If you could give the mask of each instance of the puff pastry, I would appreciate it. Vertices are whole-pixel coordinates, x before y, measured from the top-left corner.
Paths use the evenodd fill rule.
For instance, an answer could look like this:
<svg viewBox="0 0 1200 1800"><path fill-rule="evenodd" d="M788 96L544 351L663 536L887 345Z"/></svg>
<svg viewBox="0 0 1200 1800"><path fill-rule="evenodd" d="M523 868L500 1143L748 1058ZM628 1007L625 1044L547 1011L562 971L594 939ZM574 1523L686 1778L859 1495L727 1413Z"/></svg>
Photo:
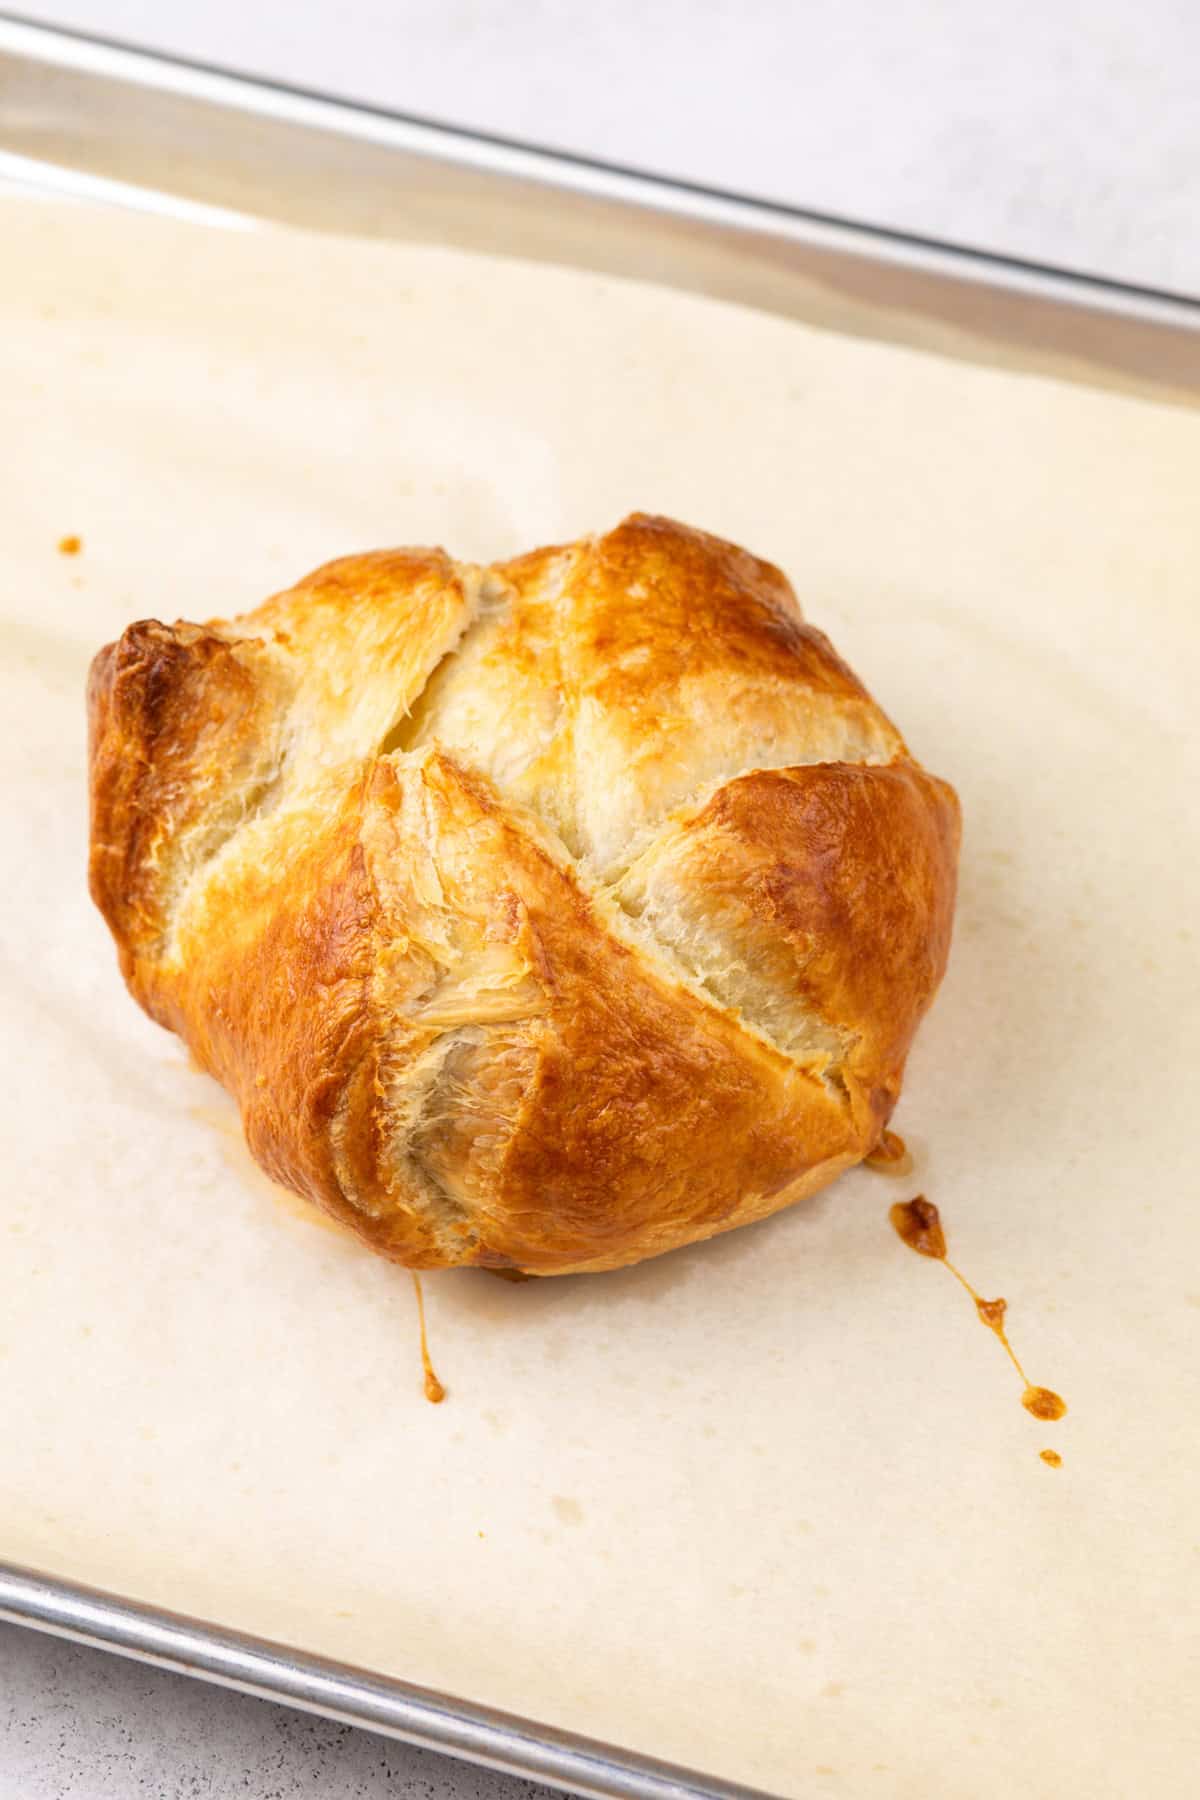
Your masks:
<svg viewBox="0 0 1200 1800"><path fill-rule="evenodd" d="M897 1101L909 1042L943 975L951 932L960 819L954 790L921 768L869 694L802 613L783 574L735 546L663 518L634 515L609 534L486 568L456 563L440 550L387 550L333 562L243 618L204 625L137 622L95 658L90 678L91 892L113 933L132 995L237 1097L250 1150L270 1175L347 1223L377 1251L415 1269L467 1264L542 1275L617 1267L758 1219L811 1193L873 1149Z"/></svg>

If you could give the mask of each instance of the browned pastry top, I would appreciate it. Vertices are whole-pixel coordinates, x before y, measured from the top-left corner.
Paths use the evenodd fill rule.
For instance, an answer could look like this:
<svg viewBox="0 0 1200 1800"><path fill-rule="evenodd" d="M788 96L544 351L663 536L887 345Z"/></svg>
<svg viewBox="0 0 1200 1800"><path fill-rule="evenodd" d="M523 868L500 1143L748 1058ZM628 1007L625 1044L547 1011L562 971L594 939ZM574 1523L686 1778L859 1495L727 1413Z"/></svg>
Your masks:
<svg viewBox="0 0 1200 1800"><path fill-rule="evenodd" d="M116 939L130 991L238 1098L251 1151L272 1176L339 1216L380 1252L416 1268L469 1263L545 1274L618 1266L759 1218L813 1191L872 1150L895 1104L912 1035L942 976L950 941L959 825L955 793L912 760L894 727L801 611L783 574L732 545L665 519L635 515L609 534L482 569L429 549L381 552L335 561L241 619L205 625L138 623L96 657L91 676L91 890Z"/></svg>

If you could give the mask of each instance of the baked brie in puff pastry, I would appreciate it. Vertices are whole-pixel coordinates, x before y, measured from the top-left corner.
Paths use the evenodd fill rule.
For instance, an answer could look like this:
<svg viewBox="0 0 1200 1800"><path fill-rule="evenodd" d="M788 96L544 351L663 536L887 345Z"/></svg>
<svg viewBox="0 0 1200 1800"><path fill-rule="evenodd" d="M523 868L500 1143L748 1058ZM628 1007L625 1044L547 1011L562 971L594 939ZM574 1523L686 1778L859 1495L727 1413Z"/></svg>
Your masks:
<svg viewBox="0 0 1200 1800"><path fill-rule="evenodd" d="M238 1100L251 1153L273 1178L338 1217L381 1254L416 1269L466 1264L543 1275L618 1267L763 1217L817 1190L874 1148L897 1099L910 1040L944 973L952 922L960 815L954 791L920 767L870 695L803 615L784 575L740 548L664 518L634 515L609 534L486 567L456 563L438 549L386 550L333 562L242 618L205 624L138 622L96 657L90 677L91 891L114 936L129 990Z"/></svg>

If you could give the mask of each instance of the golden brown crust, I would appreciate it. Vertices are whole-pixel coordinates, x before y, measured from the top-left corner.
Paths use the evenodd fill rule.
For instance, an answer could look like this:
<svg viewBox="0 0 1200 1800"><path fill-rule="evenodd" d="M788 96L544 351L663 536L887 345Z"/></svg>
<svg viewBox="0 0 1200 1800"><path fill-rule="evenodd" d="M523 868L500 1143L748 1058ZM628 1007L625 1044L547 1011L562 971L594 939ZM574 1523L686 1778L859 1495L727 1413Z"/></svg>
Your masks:
<svg viewBox="0 0 1200 1800"><path fill-rule="evenodd" d="M171 868L182 840L198 828L214 836L230 808L211 795L211 771L219 769L230 794L245 781L265 782L270 772L269 740L279 694L268 673L251 659L258 646L243 645L195 627L168 628L148 620L129 627L119 642L103 649L92 664L88 689L91 786L91 845L89 867L91 892L125 956L141 954L156 946L166 928Z"/></svg>
<svg viewBox="0 0 1200 1800"><path fill-rule="evenodd" d="M601 540L540 551L487 571L452 564L441 552L388 552L336 562L241 620L204 627L140 623L96 657L90 687L93 894L112 929L131 990L238 1098L251 1151L274 1177L334 1213L383 1253L418 1268L464 1263L543 1274L618 1266L759 1217L815 1189L870 1150L895 1102L911 1037L940 980L949 946L959 823L954 792L921 770L854 676L808 625L780 571L708 535L639 514Z"/></svg>
<svg viewBox="0 0 1200 1800"><path fill-rule="evenodd" d="M946 965L952 927L959 828L957 799L952 789L907 759L884 766L829 763L755 772L725 784L698 812L680 820L627 875L622 884L627 903L700 972L718 962L735 990L775 989L754 1011L771 1019L776 1037L790 1040L788 1012L797 1011L801 1043L824 1028L835 1064L862 1082L883 1125L898 1097L903 1067L918 1021L929 1006Z"/></svg>

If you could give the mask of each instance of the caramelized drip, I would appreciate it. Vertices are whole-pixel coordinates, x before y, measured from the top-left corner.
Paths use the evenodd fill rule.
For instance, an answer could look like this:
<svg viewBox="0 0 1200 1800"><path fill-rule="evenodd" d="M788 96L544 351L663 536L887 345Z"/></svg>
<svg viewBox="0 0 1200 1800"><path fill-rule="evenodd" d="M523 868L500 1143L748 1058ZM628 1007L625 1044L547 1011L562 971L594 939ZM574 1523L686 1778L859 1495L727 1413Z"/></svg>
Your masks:
<svg viewBox="0 0 1200 1800"><path fill-rule="evenodd" d="M895 1175L904 1175L912 1170L912 1158L902 1137L889 1130L885 1130L876 1146L865 1158L865 1165L875 1170Z"/></svg>
<svg viewBox="0 0 1200 1800"><path fill-rule="evenodd" d="M1007 1336L1006 1325L1007 1302L1004 1298L984 1299L957 1267L948 1260L945 1237L938 1208L923 1196L890 1207L889 1217L894 1229L906 1245L917 1253L943 1262L972 1298L979 1318L998 1338L1023 1384L1022 1404L1035 1417L1044 1421L1056 1421L1065 1415L1068 1406L1054 1390L1031 1384ZM1057 1453L1042 1453L1048 1458Z"/></svg>
<svg viewBox="0 0 1200 1800"><path fill-rule="evenodd" d="M1066 1412L1066 1404L1058 1394L1044 1387L1027 1385L1022 1397L1022 1403L1033 1416L1044 1421L1056 1421L1062 1418Z"/></svg>
<svg viewBox="0 0 1200 1800"><path fill-rule="evenodd" d="M417 1302L420 1332L420 1349L424 1378L424 1395L431 1404L439 1404L446 1398L446 1390L433 1369L428 1347L423 1291L420 1275L415 1271L411 1271Z"/></svg>
<svg viewBox="0 0 1200 1800"><path fill-rule="evenodd" d="M937 1207L921 1195L908 1202L895 1204L890 1208L889 1217L896 1232L908 1246L919 1254L939 1260L946 1260L946 1244Z"/></svg>
<svg viewBox="0 0 1200 1800"><path fill-rule="evenodd" d="M1039 1454L1042 1461L1053 1468L1060 1468L1062 1465L1062 1457L1055 1449L1042 1449Z"/></svg>

